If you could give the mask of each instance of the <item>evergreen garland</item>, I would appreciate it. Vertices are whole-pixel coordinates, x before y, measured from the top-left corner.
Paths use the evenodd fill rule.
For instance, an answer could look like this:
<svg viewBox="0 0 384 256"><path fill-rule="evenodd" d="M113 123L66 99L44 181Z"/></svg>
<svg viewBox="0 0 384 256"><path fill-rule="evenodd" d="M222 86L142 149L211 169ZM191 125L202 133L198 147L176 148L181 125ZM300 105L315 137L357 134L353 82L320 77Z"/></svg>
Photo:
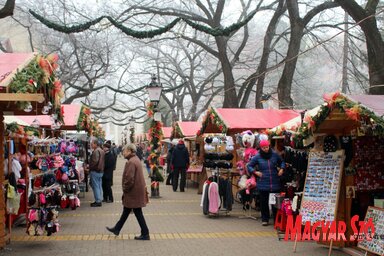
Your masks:
<svg viewBox="0 0 384 256"><path fill-rule="evenodd" d="M204 133L209 123L210 123L218 128L221 133L226 134L228 130L228 128L218 115L212 106L207 112L207 113L203 119L201 129L197 132L197 136L199 136Z"/></svg>
<svg viewBox="0 0 384 256"><path fill-rule="evenodd" d="M164 179L159 169L160 144L161 139L163 138L162 123L153 119L152 119L150 127L148 132L149 138L150 149L151 151L148 160L150 164L151 172L151 181L159 182L163 182L165 180ZM147 103L147 112L152 114L153 116L153 104L149 103L148 105Z"/></svg>
<svg viewBox="0 0 384 256"><path fill-rule="evenodd" d="M10 133L15 133L20 135L39 136L39 130L36 128L28 126L22 126L16 123L17 122L13 122L9 124L6 124L6 131L8 131Z"/></svg>
<svg viewBox="0 0 384 256"><path fill-rule="evenodd" d="M83 130L88 131L89 133L90 129L89 116L90 116L91 110L87 107L83 105L82 105L76 127L78 131Z"/></svg>
<svg viewBox="0 0 384 256"><path fill-rule="evenodd" d="M160 35L169 31L180 21L182 20L188 24L188 25L197 30L214 36L229 36L232 32L236 31L249 22L253 18L257 11L254 11L246 18L242 21L231 25L225 28L218 27L214 28L196 23L190 20L183 18L177 18L167 25L161 28L153 30L143 31L136 31L129 28L125 26L121 23L117 21L113 18L109 16L102 16L88 22L82 24L69 26L64 25L60 25L49 20L29 9L29 11L32 15L42 23L48 27L57 31L62 32L67 34L74 33L82 32L88 29L93 25L99 23L102 19L106 18L117 28L127 35L137 38L141 39L146 38L152 38L155 36Z"/></svg>
<svg viewBox="0 0 384 256"><path fill-rule="evenodd" d="M99 23L103 18L104 20L105 16L102 16L98 18L88 22L82 24L69 26L61 25L60 25L49 20L31 10L28 11L37 19L42 23L48 27L57 31L62 32L67 34L74 33L82 32L88 29L93 25Z"/></svg>
<svg viewBox="0 0 384 256"><path fill-rule="evenodd" d="M373 135L380 136L384 136L384 121L383 117L379 117L372 111L362 106L358 103L354 102L350 100L344 96L338 93L334 93L329 97L325 98L326 104L322 105L320 109L316 115L307 119L308 120L304 119L302 124L297 127L293 129L288 127L287 130L293 130L293 141L296 148L303 148L303 140L309 138L320 124L329 116L333 109L337 108L341 112L346 114L349 119L357 121L364 121L371 124L373 128ZM273 132L269 132L270 137L282 135L286 128L281 125ZM310 125L310 122L313 122L313 125Z"/></svg>
<svg viewBox="0 0 384 256"><path fill-rule="evenodd" d="M155 36L160 35L167 32L175 26L181 19L177 18L170 23L164 27L155 30L143 31L136 31L129 28L116 21L112 18L108 16L109 17L106 17L113 25L127 35L140 39L148 38L152 38Z"/></svg>

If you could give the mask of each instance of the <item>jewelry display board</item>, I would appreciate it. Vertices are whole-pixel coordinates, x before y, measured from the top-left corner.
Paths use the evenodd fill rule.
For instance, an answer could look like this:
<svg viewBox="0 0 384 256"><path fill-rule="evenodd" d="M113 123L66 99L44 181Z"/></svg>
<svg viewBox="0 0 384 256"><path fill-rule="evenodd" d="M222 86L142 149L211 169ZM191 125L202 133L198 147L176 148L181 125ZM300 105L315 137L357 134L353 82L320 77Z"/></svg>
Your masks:
<svg viewBox="0 0 384 256"><path fill-rule="evenodd" d="M363 239L364 240L358 242L358 247L370 252L373 253L380 255L384 255L384 241L382 235L384 235L384 209L370 206L369 208L368 206L367 212L365 218L365 222L367 222L371 217L372 219L375 230L375 234L372 238L371 240Z"/></svg>
<svg viewBox="0 0 384 256"><path fill-rule="evenodd" d="M340 188L341 176L343 167L344 155L344 150L339 150L334 152L313 151L309 152L308 166L300 213L303 223L309 220L312 224L318 221L334 221L336 217L338 198Z"/></svg>

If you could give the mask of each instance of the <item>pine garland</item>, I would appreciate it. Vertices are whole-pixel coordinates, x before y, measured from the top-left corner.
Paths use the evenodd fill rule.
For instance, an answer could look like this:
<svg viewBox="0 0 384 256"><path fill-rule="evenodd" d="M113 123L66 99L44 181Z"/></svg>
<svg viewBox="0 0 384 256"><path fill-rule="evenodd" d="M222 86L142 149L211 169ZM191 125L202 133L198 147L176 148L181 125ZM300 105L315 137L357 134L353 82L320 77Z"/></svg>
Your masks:
<svg viewBox="0 0 384 256"><path fill-rule="evenodd" d="M101 16L93 20L83 23L83 24L67 26L58 24L51 21L31 10L28 11L37 19L46 26L54 30L68 34L82 32L88 29L92 26L100 22L104 18L108 19L111 23L113 25L127 35L138 39L151 38L155 36L160 35L169 31L179 22L182 20L187 24L193 28L199 31L209 34L213 36L229 36L232 32L236 31L242 27L246 24L253 18L257 11L254 11L246 18L242 21L231 25L225 28L218 27L214 28L196 23L190 20L183 18L175 18L172 22L161 28L153 30L143 31L137 31L129 28L125 26L121 23L117 21L113 18L109 16Z"/></svg>
<svg viewBox="0 0 384 256"><path fill-rule="evenodd" d="M324 97L327 104L321 106L319 111L316 115L312 117L308 116L304 118L303 123L296 127L290 127L286 128L281 125L273 132L269 132L270 137L282 135L285 130L289 130L294 132L293 139L296 148L303 148L303 140L309 138L321 123L323 123L332 111L333 109L337 109L341 112L346 114L349 119L357 121L362 121L370 123L374 127L373 134L377 136L384 136L384 119L378 116L372 111L362 106L358 103L355 103L339 93L334 93L329 96Z"/></svg>
<svg viewBox="0 0 384 256"><path fill-rule="evenodd" d="M13 122L9 124L6 124L6 131L8 131L10 133L15 133L20 135L39 136L39 132L37 128L32 127L28 126L22 126L16 123L17 122Z"/></svg>
<svg viewBox="0 0 384 256"><path fill-rule="evenodd" d="M204 133L209 123L213 124L214 125L218 128L221 133L226 134L228 130L228 128L218 115L212 106L207 112L204 118L203 117L202 125L201 129L197 132L197 136L198 136Z"/></svg>
<svg viewBox="0 0 384 256"><path fill-rule="evenodd" d="M129 28L116 21L112 18L108 16L106 18L117 28L127 35L140 39L148 38L152 38L155 36L160 35L167 32L173 28L181 19L177 18L170 23L164 27L155 30L143 31L136 31Z"/></svg>
<svg viewBox="0 0 384 256"><path fill-rule="evenodd" d="M87 107L83 105L82 106L80 112L79 118L78 119L77 124L76 126L78 131L83 130L90 131L90 124L89 120L91 112L91 110Z"/></svg>
<svg viewBox="0 0 384 256"><path fill-rule="evenodd" d="M37 19L42 23L48 27L57 31L62 32L67 34L74 33L82 32L88 29L93 25L99 23L103 18L104 20L105 16L102 16L98 18L88 22L82 24L69 26L61 25L58 24L51 21L36 13L32 10L28 11Z"/></svg>
<svg viewBox="0 0 384 256"><path fill-rule="evenodd" d="M150 163L151 171L152 175L151 176L151 180L161 182L165 181L159 169L160 144L161 139L163 138L162 123L153 119L152 119L149 131L148 130L149 138L149 142L151 151L148 160ZM147 104L147 112L150 113L151 105L152 104Z"/></svg>

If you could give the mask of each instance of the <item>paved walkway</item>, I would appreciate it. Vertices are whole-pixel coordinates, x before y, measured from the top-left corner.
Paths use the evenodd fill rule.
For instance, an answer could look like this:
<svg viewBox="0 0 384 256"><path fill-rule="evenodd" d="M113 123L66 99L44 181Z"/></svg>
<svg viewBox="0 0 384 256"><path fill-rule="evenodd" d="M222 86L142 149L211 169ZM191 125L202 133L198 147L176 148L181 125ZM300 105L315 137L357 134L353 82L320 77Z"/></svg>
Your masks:
<svg viewBox="0 0 384 256"><path fill-rule="evenodd" d="M91 191L85 194L85 198L81 198L81 207L73 211L69 209L61 210L59 216L61 227L60 232L50 236L31 237L25 234L25 227L13 227L12 241L0 255L53 256L51 255L70 256L139 255L191 255L195 256L204 255L244 255L327 255L328 249L312 242L303 242L298 244L297 252L293 253L293 242L278 241L276 233L271 226L265 227L261 226L261 222L257 220L238 218L243 215L240 204L236 203L230 216L221 216L217 218L210 218L203 215L200 206L200 195L197 195L197 189L190 187L184 193L173 192L171 187L161 184L160 191L161 198L155 199L150 199L150 204L144 208L144 213L151 235L151 241L137 241L132 238L141 231L132 212L119 237L110 234L104 227L114 225L119 217L122 210L121 200L117 200L113 203L97 208L92 208L88 205L93 201L93 195ZM121 199L121 178L124 161L120 157L115 174L113 190L115 199ZM331 255L346 255L335 249Z"/></svg>

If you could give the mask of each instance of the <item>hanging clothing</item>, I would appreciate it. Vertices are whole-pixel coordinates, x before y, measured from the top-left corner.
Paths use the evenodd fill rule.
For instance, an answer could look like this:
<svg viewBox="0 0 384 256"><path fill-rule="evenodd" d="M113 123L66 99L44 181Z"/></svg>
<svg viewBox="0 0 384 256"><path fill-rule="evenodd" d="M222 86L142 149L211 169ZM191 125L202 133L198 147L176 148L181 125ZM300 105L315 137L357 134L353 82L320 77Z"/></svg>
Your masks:
<svg viewBox="0 0 384 256"><path fill-rule="evenodd" d="M219 192L218 188L219 188L217 183L216 182L212 182L209 187L208 191L209 207L209 212L214 214L218 213L221 203Z"/></svg>

